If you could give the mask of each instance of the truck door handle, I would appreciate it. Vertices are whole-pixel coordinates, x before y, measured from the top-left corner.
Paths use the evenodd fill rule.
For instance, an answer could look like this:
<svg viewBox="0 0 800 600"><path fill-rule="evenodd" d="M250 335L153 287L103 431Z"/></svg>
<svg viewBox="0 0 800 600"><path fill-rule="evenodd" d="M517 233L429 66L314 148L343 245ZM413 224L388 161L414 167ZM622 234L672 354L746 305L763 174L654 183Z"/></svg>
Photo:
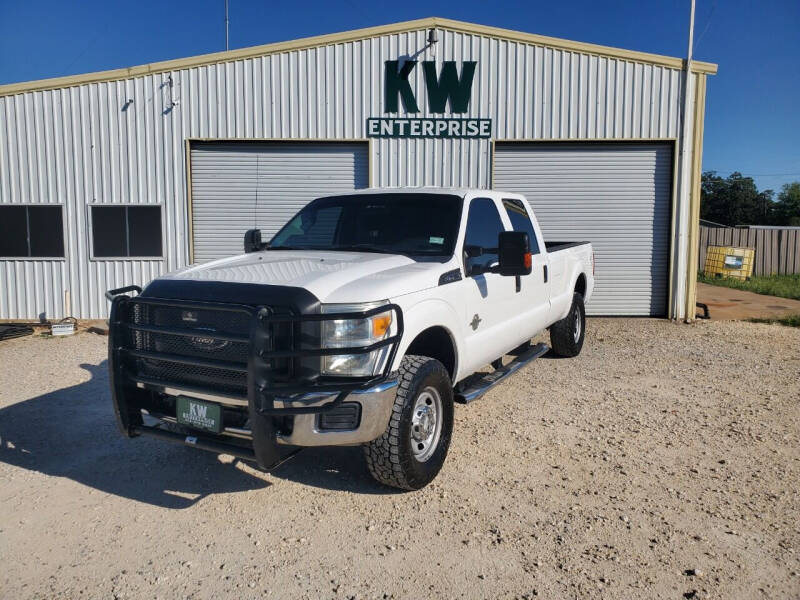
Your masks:
<svg viewBox="0 0 800 600"><path fill-rule="evenodd" d="M543 280L546 284L548 281L548 269L547 265L543 265Z"/></svg>

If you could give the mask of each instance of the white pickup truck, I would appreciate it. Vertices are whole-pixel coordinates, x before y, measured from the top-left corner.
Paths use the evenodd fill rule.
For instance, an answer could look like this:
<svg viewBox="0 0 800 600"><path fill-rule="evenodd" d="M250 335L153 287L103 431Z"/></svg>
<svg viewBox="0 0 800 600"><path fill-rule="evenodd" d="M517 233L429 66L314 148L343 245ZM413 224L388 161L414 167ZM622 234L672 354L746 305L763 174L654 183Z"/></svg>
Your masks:
<svg viewBox="0 0 800 600"><path fill-rule="evenodd" d="M572 357L581 351L585 328L584 306L593 291L593 252L589 242L545 242L528 202L519 194L473 189L371 189L312 200L267 243L262 243L259 229L245 233L245 254L179 270L152 281L143 291L135 286L111 291L109 362L113 403L119 426L125 436L149 435L255 461L264 469L274 468L302 447L362 444L370 472L380 483L404 489L421 489L437 475L446 457L453 430L453 401L470 402L519 368L550 349L544 344L532 345L530 339L549 327L553 353Z"/></svg>

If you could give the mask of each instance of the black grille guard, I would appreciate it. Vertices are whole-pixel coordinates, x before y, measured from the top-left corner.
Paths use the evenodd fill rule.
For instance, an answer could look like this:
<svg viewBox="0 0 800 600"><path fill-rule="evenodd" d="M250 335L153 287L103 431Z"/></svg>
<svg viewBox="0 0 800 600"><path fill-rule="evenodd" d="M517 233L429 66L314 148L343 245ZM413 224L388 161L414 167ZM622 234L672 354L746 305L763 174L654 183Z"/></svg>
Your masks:
<svg viewBox="0 0 800 600"><path fill-rule="evenodd" d="M125 357L145 358L174 363L246 373L248 402L261 414L278 415L292 415L325 412L337 407L350 392L367 389L387 378L390 373L403 332L403 315L399 306L389 303L365 311L300 315L292 314L274 314L269 307L178 300L124 295L129 291L140 291L134 286L117 290L112 290L107 293L112 299L109 327L109 357L111 369L116 380L123 385L127 382L149 384L155 383L152 379L139 376L125 368ZM292 338L289 349L274 349L270 325L274 323L296 323L368 318L389 311L394 313L397 330L394 335L367 346L349 347L296 349ZM270 359L365 354L389 346L390 350L382 372L376 376L331 382L308 380L286 383L277 383L270 380ZM223 341L247 342L250 348L247 365L228 361L125 348L123 330L130 330L188 337L200 337ZM147 304L193 310L227 311L247 314L250 320L250 335L227 332L210 332L206 329L179 328L131 323L126 318L130 307L135 304ZM273 407L275 398L290 399L291 394L322 392L338 393L336 399L323 405L314 407ZM219 394L213 387L193 386L193 391L200 393Z"/></svg>
<svg viewBox="0 0 800 600"><path fill-rule="evenodd" d="M128 291L141 293L139 286L130 286L105 293L111 301L109 320L109 374L113 406L119 429L128 437L147 434L217 452L226 452L250 460L256 460L262 468L272 469L288 458L280 455L276 446L273 417L326 412L338 407L351 392L369 388L389 378L403 332L403 317L401 307L390 303L362 312L314 314L276 314L269 307L169 299L126 295ZM141 408L130 403L127 390L140 383L147 387L168 385L170 383L142 376L128 369L129 357L153 359L170 363L221 369L247 374L247 405L252 435L252 449L222 442L217 438L199 435L186 436L143 425ZM274 348L271 325L275 323L296 323L365 318L392 310L396 319L396 334L366 347L295 349L295 335L291 335L288 349ZM331 382L312 380L291 380L281 383L272 381L270 360L277 358L296 358L335 355L365 354L384 347L390 348L383 370L376 376ZM177 336L200 337L248 344L247 364L190 356L141 350L125 346L125 333L130 330ZM136 303L196 310L231 311L248 315L249 334L201 329L168 327L130 322L131 309ZM336 395L334 400L318 406L285 406L285 400L292 400L291 395L310 392L329 392ZM211 386L173 384L189 394L193 392L224 396ZM275 407L275 399L284 400L284 406Z"/></svg>

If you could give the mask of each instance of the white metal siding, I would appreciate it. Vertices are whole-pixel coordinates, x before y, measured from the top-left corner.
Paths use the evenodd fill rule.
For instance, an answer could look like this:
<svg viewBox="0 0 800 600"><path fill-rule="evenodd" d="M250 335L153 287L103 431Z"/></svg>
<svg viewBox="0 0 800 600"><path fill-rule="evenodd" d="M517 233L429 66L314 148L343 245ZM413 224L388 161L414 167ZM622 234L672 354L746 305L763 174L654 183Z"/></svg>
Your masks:
<svg viewBox="0 0 800 600"><path fill-rule="evenodd" d="M265 242L302 207L316 197L368 187L368 143L292 143L288 142L266 143L239 142L218 144L194 144L191 151L194 260L199 263L241 253L244 233L248 228L259 227Z"/></svg>
<svg viewBox="0 0 800 600"><path fill-rule="evenodd" d="M103 290L130 284L142 285L163 272L186 265L189 258L185 139L359 139L365 137L365 119L383 114L383 63L405 55L413 55L426 46L427 30L418 30L112 81L0 97L0 203L64 202L67 260L55 263L33 260L0 261L0 318L36 318L41 311L52 317L64 316L63 292L71 292L73 316L88 318L107 315ZM439 28L436 48L423 52L417 60L435 60L478 61L468 116L492 119L495 139L676 138L679 134L681 71L674 69ZM423 140L379 139L372 144L372 181L375 186L428 185L490 187L491 145L489 140L429 139ZM89 260L87 204L101 202L155 203L164 205L164 260ZM417 67L410 76L423 117L429 115L422 69Z"/></svg>
<svg viewBox="0 0 800 600"><path fill-rule="evenodd" d="M666 144L522 143L498 143L496 147L494 188L524 193L534 209L546 240L561 241L591 241L596 258L595 290L586 312L596 315L665 315L667 310L672 153L671 146Z"/></svg>

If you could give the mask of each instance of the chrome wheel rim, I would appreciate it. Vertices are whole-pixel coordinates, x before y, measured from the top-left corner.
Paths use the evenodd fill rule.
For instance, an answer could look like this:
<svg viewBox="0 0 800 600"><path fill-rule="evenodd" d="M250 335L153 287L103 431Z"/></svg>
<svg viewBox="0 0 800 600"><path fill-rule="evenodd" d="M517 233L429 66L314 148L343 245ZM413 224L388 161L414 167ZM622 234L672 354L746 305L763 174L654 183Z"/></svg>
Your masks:
<svg viewBox="0 0 800 600"><path fill-rule="evenodd" d="M582 330L582 321L580 311L576 309L576 313L574 333L574 340L576 343L579 342Z"/></svg>
<svg viewBox="0 0 800 600"><path fill-rule="evenodd" d="M442 427L442 403L440 395L434 387L425 387L418 396L415 402L412 414L410 441L413 455L420 462L425 462L432 456L438 444Z"/></svg>

